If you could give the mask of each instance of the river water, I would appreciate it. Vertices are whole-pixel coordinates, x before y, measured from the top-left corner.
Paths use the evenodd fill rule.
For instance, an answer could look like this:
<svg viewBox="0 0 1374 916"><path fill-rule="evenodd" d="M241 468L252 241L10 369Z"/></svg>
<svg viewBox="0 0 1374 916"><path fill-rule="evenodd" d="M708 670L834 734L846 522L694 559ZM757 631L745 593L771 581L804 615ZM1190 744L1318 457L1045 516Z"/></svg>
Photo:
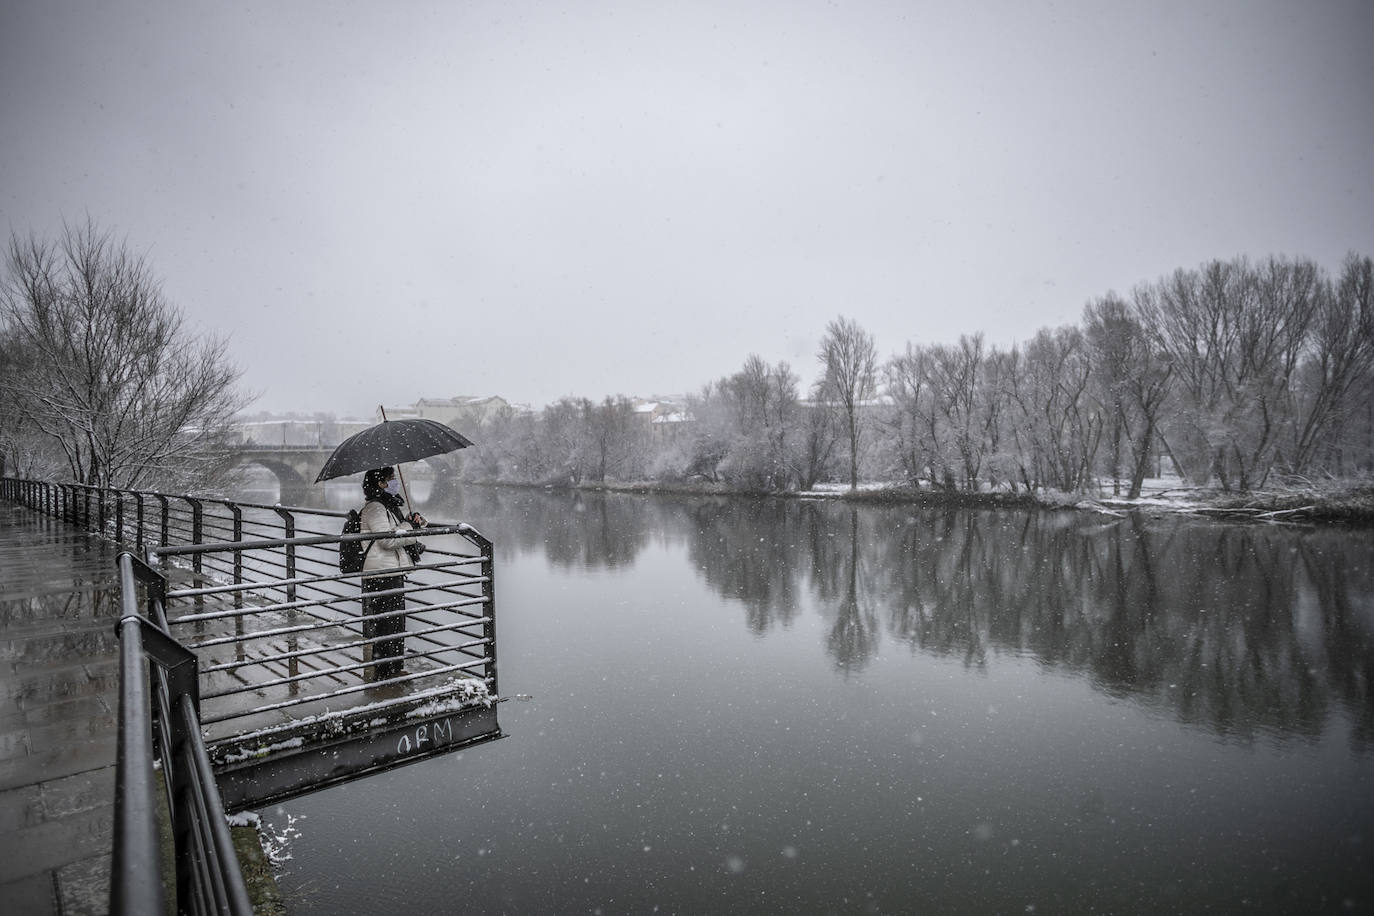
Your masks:
<svg viewBox="0 0 1374 916"><path fill-rule="evenodd" d="M316 793L261 812L275 830L295 822L281 884L292 913L1146 913L1374 911L1374 532L1059 513L937 511L822 501L680 498L469 488L449 505L424 507L432 519L468 521L497 542L500 681L501 716L506 738Z"/></svg>

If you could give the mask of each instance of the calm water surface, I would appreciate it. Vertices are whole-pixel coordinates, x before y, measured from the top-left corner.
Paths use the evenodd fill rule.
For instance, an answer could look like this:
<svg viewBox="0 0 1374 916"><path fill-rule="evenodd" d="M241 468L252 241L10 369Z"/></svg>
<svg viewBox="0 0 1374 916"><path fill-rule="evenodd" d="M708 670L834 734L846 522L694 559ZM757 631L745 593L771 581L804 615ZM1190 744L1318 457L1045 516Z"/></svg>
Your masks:
<svg viewBox="0 0 1374 916"><path fill-rule="evenodd" d="M1239 526L1175 519L1110 519L1080 514L971 513L846 506L828 502L678 499L473 488L429 516L469 521L497 542L500 690L533 698L501 704L504 739L315 794L262 812L277 829L298 817L283 884L293 913L935 913L1374 912L1374 535L1368 532Z"/></svg>

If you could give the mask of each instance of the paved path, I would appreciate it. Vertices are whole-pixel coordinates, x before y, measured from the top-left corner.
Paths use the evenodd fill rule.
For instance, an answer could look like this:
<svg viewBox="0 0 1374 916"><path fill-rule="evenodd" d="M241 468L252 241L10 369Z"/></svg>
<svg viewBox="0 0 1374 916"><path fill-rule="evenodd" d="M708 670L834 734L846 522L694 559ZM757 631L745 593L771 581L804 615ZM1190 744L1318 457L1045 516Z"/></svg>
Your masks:
<svg viewBox="0 0 1374 916"><path fill-rule="evenodd" d="M114 628L119 610L114 546L30 510L0 500L0 914L82 914L107 912L113 809L118 691L118 643Z"/></svg>

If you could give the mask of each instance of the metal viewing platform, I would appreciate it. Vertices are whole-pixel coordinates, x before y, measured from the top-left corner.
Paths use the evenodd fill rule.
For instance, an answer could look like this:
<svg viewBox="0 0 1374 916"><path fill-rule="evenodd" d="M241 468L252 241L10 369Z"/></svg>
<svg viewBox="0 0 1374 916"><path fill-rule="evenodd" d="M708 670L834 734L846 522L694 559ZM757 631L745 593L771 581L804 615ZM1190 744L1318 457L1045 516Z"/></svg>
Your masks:
<svg viewBox="0 0 1374 916"><path fill-rule="evenodd" d="M377 535L339 535L345 513L2 479L0 497L125 545L118 558L119 677L118 774L110 903L113 912L142 912L163 900L154 798L166 797L176 849L176 901L186 912L242 912L246 897L228 839L225 813L256 807L383 769L498 737L494 573L491 543L469 525L432 526L416 533L428 548L397 589L372 594L404 597L405 609L364 615L357 575L338 572L338 544ZM376 636L383 618L401 618L405 631Z"/></svg>
<svg viewBox="0 0 1374 916"><path fill-rule="evenodd" d="M421 562L402 571L407 577L403 588L374 595L404 594L407 609L364 617L359 599L359 574L340 574L335 565L339 540L366 540L370 535L296 537L153 549L148 556L165 578L152 588L151 612L161 628L196 655L199 672L200 724L227 810L236 812L402 761L429 755L499 734L495 716L496 662L490 544L468 525L427 528L421 536L429 548ZM407 621L400 673L380 677L375 650L395 636L367 636L365 623L399 615Z"/></svg>

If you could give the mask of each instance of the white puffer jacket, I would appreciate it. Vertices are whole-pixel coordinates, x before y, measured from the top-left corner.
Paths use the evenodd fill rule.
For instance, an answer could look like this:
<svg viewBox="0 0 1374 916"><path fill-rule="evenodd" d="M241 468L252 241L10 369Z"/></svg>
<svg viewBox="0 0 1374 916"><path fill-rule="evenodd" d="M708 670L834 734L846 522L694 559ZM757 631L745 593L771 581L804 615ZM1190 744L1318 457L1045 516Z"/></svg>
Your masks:
<svg viewBox="0 0 1374 916"><path fill-rule="evenodd" d="M375 500L366 502L360 514L362 533L391 533L396 536L374 540L367 551L363 569L364 576L375 575L392 575L396 569L412 565L404 549L408 545L419 543L419 538L405 535L408 530L413 530L413 526L400 526L383 503Z"/></svg>

